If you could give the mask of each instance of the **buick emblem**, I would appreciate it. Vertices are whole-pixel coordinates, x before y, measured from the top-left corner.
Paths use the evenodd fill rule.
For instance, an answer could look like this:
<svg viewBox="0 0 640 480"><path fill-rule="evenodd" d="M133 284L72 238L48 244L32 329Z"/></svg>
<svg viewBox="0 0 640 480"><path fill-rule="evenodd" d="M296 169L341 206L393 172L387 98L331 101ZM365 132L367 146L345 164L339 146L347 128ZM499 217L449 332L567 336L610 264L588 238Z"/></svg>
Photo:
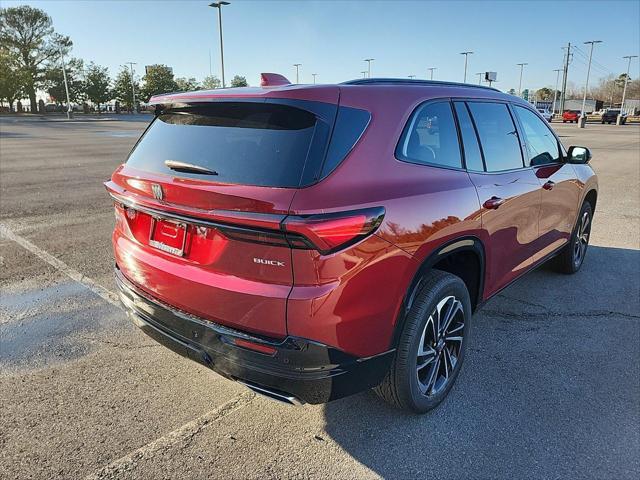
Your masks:
<svg viewBox="0 0 640 480"><path fill-rule="evenodd" d="M161 185L153 183L151 186L153 195L155 199L160 200L164 199L163 198L163 190L161 186Z"/></svg>

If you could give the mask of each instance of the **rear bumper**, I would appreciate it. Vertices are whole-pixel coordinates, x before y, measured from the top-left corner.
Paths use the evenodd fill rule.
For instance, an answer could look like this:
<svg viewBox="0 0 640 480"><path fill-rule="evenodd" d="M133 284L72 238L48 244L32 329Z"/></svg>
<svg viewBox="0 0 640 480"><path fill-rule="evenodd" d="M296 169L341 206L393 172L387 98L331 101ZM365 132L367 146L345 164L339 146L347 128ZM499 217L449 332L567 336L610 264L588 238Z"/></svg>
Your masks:
<svg viewBox="0 0 640 480"><path fill-rule="evenodd" d="M393 350L368 358L358 358L337 349L306 339L289 336L282 340L259 337L225 327L180 311L153 298L135 286L116 268L116 280L121 300L129 316L137 326L154 339L177 353L204 365L232 380L239 381L257 390L265 389L276 397L290 398L293 404L297 400L308 403L323 403L350 395L375 386L381 382L390 365ZM240 347L234 344L236 338L274 349L274 354L261 353Z"/></svg>

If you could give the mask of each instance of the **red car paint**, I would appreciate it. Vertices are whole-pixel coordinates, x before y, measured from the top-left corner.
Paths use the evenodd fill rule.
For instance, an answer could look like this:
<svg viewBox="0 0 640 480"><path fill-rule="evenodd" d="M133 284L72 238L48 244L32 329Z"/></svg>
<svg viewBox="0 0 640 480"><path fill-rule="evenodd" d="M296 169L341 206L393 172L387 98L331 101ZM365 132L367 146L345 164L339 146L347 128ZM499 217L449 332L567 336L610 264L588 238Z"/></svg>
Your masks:
<svg viewBox="0 0 640 480"><path fill-rule="evenodd" d="M371 121L344 160L326 178L300 189L230 184L211 179L199 180L139 170L123 163L105 185L116 201L116 226L113 236L116 263L125 277L143 291L176 309L241 331L277 339L293 336L309 339L361 358L376 355L393 348L394 332L408 293L422 266L447 245L461 246L471 238L481 243L485 257L476 301L480 304L566 244L576 221L577 213L587 193L597 189L597 179L589 166L563 163L496 173L484 173L408 163L395 158L396 145L413 111L423 102L438 98L499 101L529 107L524 101L489 89L433 84L382 84L314 86L268 85L264 87L176 94L153 98L152 102L166 106L238 99L261 101L268 99L308 100L370 111ZM325 254L319 249L300 249L246 242L210 227L200 232L187 222L185 256L176 256L149 246L150 215L144 210L163 211L199 219L276 232L284 228L312 235L306 216L383 207L385 217L375 231L354 244ZM152 184L162 186L163 199L153 198ZM503 202L495 209L495 196Z"/></svg>
<svg viewBox="0 0 640 480"><path fill-rule="evenodd" d="M562 117L563 122L578 122L580 115L580 111L570 110L568 110L563 112Z"/></svg>

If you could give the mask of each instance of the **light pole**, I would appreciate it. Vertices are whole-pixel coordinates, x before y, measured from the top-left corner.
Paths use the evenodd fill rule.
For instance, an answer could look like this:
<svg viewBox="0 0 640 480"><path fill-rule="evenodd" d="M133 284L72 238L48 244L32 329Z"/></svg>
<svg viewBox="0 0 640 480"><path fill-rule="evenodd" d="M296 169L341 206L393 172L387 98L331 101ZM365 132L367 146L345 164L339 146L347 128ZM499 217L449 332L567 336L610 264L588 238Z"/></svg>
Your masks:
<svg viewBox="0 0 640 480"><path fill-rule="evenodd" d="M428 68L428 70L430 73L430 80L433 80L433 74L434 70L438 69L435 67L430 67L432 68Z"/></svg>
<svg viewBox="0 0 640 480"><path fill-rule="evenodd" d="M132 114L136 107L135 93L134 78L134 74L133 65L135 65L138 63L130 62L126 62L130 67L131 80L132 96L133 103L132 104Z"/></svg>
<svg viewBox="0 0 640 480"><path fill-rule="evenodd" d="M479 72L475 74L478 75L479 79L478 81L478 85L481 85L482 80L482 76L484 72Z"/></svg>
<svg viewBox="0 0 640 480"><path fill-rule="evenodd" d="M367 78L367 71L365 70L366 71L361 71L362 75L363 73L363 78Z"/></svg>
<svg viewBox="0 0 640 480"><path fill-rule="evenodd" d="M579 125L579 128L584 128L586 123L585 112L586 100L589 80L591 63L595 43L602 43L602 41L588 41L583 44L591 44L587 74L585 85L583 100Z"/></svg>
<svg viewBox="0 0 640 480"><path fill-rule="evenodd" d="M375 60L374 58L367 58L363 60L366 62L367 62L367 78L371 78L371 62Z"/></svg>
<svg viewBox="0 0 640 480"><path fill-rule="evenodd" d="M222 87L224 88L226 87L225 80L224 57L223 42L222 15L222 6L229 5L231 4L226 1L219 1L209 4L209 7L218 8L219 31L220 45L221 65Z"/></svg>
<svg viewBox="0 0 640 480"><path fill-rule="evenodd" d="M299 67L303 64L299 63L294 64L293 65L296 69L296 84L300 83L299 82Z"/></svg>
<svg viewBox="0 0 640 480"><path fill-rule="evenodd" d="M528 65L528 63L519 63L516 65L520 66L520 78L519 83L518 96L521 97L522 89L522 85L523 69L525 65Z"/></svg>
<svg viewBox="0 0 640 480"><path fill-rule="evenodd" d="M316 79L317 73L312 73L313 80L313 84L316 84Z"/></svg>
<svg viewBox="0 0 640 480"><path fill-rule="evenodd" d="M65 65L63 52L62 45L59 45L59 49L61 61L65 88L67 103L67 119L71 119L71 109L69 92Z"/></svg>
<svg viewBox="0 0 640 480"><path fill-rule="evenodd" d="M552 70L557 73L557 77L554 92L553 102L552 109L552 115L555 114L556 106L557 95L559 79L559 75L562 70L563 72L563 69L554 69L556 70Z"/></svg>
<svg viewBox="0 0 640 480"><path fill-rule="evenodd" d="M472 51L467 51L465 52L461 52L460 54L465 56L464 71L463 83L466 83L467 71L468 55L475 53Z"/></svg>
<svg viewBox="0 0 640 480"><path fill-rule="evenodd" d="M631 55L627 56L624 56L623 59L628 59L628 66L624 84L621 104L620 113L617 118L617 125L622 125L622 117L624 113L624 106L626 95L626 91L629 78L630 65L632 58L638 58L638 55Z"/></svg>
<svg viewBox="0 0 640 480"><path fill-rule="evenodd" d="M416 75L408 75L408 78L413 79L415 79Z"/></svg>

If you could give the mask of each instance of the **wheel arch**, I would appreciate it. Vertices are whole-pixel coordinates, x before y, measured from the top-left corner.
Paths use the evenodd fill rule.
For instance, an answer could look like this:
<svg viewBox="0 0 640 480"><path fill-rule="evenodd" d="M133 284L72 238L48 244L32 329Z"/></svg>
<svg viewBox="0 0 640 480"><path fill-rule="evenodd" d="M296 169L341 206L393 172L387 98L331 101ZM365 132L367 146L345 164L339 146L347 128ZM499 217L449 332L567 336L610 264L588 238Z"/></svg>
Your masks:
<svg viewBox="0 0 640 480"><path fill-rule="evenodd" d="M411 282L402 303L392 339L392 347L396 346L404 327L405 320L422 285L427 272L434 269L448 272L460 276L469 291L473 312L481 305L485 282L486 264L485 248L481 240L474 236L464 236L449 241L441 245L422 261ZM461 268L469 266L464 259L474 260L473 269Z"/></svg>

